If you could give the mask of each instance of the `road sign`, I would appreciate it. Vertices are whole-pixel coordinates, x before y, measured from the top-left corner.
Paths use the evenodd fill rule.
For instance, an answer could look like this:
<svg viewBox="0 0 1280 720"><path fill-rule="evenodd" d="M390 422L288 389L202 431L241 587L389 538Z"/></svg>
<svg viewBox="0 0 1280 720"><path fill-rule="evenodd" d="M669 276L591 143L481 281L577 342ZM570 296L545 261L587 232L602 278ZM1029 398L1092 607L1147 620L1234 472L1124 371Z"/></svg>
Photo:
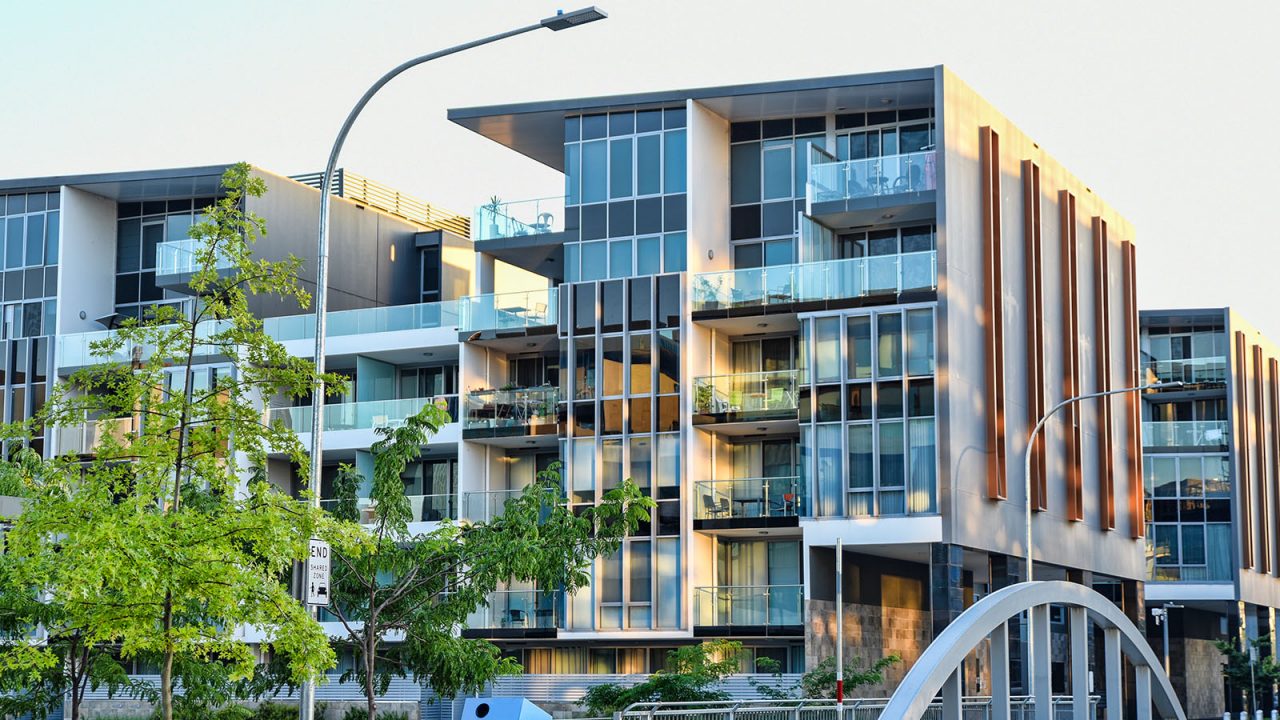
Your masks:
<svg viewBox="0 0 1280 720"><path fill-rule="evenodd" d="M304 596L306 605L325 606L330 605L330 579L331 565L329 544L321 540L312 538L310 542L309 553L304 574Z"/></svg>

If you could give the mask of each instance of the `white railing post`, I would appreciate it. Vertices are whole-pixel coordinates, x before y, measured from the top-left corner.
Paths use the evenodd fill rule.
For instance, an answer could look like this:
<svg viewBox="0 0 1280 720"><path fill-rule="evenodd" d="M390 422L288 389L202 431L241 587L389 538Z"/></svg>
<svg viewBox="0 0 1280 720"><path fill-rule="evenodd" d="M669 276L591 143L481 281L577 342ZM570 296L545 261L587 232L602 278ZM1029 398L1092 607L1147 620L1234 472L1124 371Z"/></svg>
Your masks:
<svg viewBox="0 0 1280 720"><path fill-rule="evenodd" d="M1123 714L1123 690L1122 663L1120 643L1120 630L1116 628L1104 628L1104 657L1106 688L1106 720L1122 720Z"/></svg>
<svg viewBox="0 0 1280 720"><path fill-rule="evenodd" d="M1052 720L1051 656L1049 618L1049 605L1039 605L1031 609L1031 632L1033 639L1033 672L1031 694L1034 698L1034 720Z"/></svg>
<svg viewBox="0 0 1280 720"><path fill-rule="evenodd" d="M1070 607L1069 612L1069 630L1072 700L1072 712L1074 717L1081 718L1088 717L1089 703L1088 670L1088 625L1087 610L1082 607Z"/></svg>
<svg viewBox="0 0 1280 720"><path fill-rule="evenodd" d="M990 635L990 664L992 697L990 715L992 720L1010 720L1010 694L1011 690L1009 656L1009 641L1008 622L999 625Z"/></svg>

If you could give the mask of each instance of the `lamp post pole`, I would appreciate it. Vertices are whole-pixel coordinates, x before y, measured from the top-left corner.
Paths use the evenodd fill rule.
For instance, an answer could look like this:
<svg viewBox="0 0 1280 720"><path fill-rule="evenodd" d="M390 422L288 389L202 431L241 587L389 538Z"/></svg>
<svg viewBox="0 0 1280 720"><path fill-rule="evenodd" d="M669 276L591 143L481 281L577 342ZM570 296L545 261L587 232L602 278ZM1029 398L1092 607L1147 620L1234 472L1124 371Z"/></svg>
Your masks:
<svg viewBox="0 0 1280 720"><path fill-rule="evenodd" d="M1024 455L1025 543L1026 582L1034 581L1033 554L1033 511L1031 499L1032 481L1031 469L1032 455L1038 435L1051 417L1067 406L1086 400L1133 392L1181 387L1184 383L1180 381L1149 384L1081 395L1065 399L1054 406L1036 423L1029 435ZM1028 682L1034 682L1035 673L1034 630L1032 623L1033 614L1028 613L1027 654L1025 661ZM1049 717L1041 711L1037 705L1037 717Z"/></svg>
<svg viewBox="0 0 1280 720"><path fill-rule="evenodd" d="M381 76L361 97L346 117L333 143L321 181L316 258L317 276L315 292L315 338L314 361L317 374L322 376L325 370L326 317L327 301L329 226L332 184L340 153L346 138L356 119L376 93L397 76L409 69L433 60L543 28L558 32L608 17L605 12L591 6L567 13L562 12L534 23L423 55L402 63ZM312 503L318 509L320 501L320 476L322 467L325 387L323 379L318 379L313 392L309 485L313 493ZM315 685L308 681L301 686L299 720L313 720Z"/></svg>

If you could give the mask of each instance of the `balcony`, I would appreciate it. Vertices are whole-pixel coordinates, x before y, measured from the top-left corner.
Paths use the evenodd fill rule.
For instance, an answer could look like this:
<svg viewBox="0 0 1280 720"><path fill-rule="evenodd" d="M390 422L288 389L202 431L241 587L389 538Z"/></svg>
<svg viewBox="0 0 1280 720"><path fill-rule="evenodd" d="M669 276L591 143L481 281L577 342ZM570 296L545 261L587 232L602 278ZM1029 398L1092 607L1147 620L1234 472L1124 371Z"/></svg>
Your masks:
<svg viewBox="0 0 1280 720"><path fill-rule="evenodd" d="M692 308L695 318L833 308L850 306L867 299L895 299L905 294L934 292L937 286L936 251L917 252L732 270L695 275L692 288Z"/></svg>
<svg viewBox="0 0 1280 720"><path fill-rule="evenodd" d="M433 397L326 404L323 409L325 431L366 430L403 425L405 419L416 414L429 404L437 403L443 406L455 421L457 417L457 396L438 396ZM310 433L312 429L312 406L273 407L269 412L269 422L283 421L296 433Z"/></svg>
<svg viewBox="0 0 1280 720"><path fill-rule="evenodd" d="M488 241L497 239L545 235L564 231L565 197L560 196L519 201L490 203L477 208L472 226L477 241Z"/></svg>
<svg viewBox="0 0 1280 720"><path fill-rule="evenodd" d="M475 522L489 522L501 516L508 500L524 493L523 489L504 490L469 492L463 494L463 518Z"/></svg>
<svg viewBox="0 0 1280 720"><path fill-rule="evenodd" d="M120 418L103 418L74 425L57 428L58 446L58 454L73 454L81 456L94 456L106 439L111 438L114 445L122 449L129 445L129 435L138 432L138 424L136 419L131 416Z"/></svg>
<svg viewBox="0 0 1280 720"><path fill-rule="evenodd" d="M743 528L798 527L798 516L804 511L803 489L798 476L783 477L741 478L719 480L696 482L697 503L695 507L694 530L714 530Z"/></svg>
<svg viewBox="0 0 1280 720"><path fill-rule="evenodd" d="M93 345L113 337L117 331L113 330L104 330L60 335L57 339L57 368L69 370L103 364L127 364L136 359L140 361L146 360L156 348L148 345L137 345L131 341L126 341L118 349L108 354L95 352ZM229 328L227 321L205 321L197 325L197 340L206 340L216 334ZM219 356L218 348L202 345L197 347L197 359L206 360Z"/></svg>
<svg viewBox="0 0 1280 720"><path fill-rule="evenodd" d="M905 154L841 161L823 153L829 160L825 162L813 162L809 167L806 194L808 214L812 217L823 217L831 227L854 227L873 224L884 215L891 215L896 222L930 219L936 214L934 207L937 184L937 159L935 149Z"/></svg>
<svg viewBox="0 0 1280 720"><path fill-rule="evenodd" d="M445 494L417 495L406 496L411 508L410 522L438 522L448 519L458 520L457 509L457 496L454 492ZM356 503L360 522L369 523L374 520L374 505L370 498L359 498ZM325 499L320 502L321 508L331 513L337 509L339 501L335 499Z"/></svg>
<svg viewBox="0 0 1280 720"><path fill-rule="evenodd" d="M194 273L201 268L200 254L208 245L208 240L184 238L160 243L156 246L156 286L185 291ZM220 254L215 257L214 268L221 276L230 275L233 268L231 261L228 257Z"/></svg>
<svg viewBox="0 0 1280 720"><path fill-rule="evenodd" d="M532 328L554 328L558 318L558 290L551 288L540 290L463 297L459 302L459 332L464 336L481 333L491 336L527 334ZM490 339L483 337L479 338L463 337L463 339Z"/></svg>
<svg viewBox="0 0 1280 720"><path fill-rule="evenodd" d="M1202 447L1227 448L1229 441L1227 420L1204 420L1202 421L1146 421L1142 423L1143 446L1147 448L1197 448Z"/></svg>
<svg viewBox="0 0 1280 720"><path fill-rule="evenodd" d="M694 636L803 636L803 585L770 585L765 586L716 586L695 588Z"/></svg>
<svg viewBox="0 0 1280 720"><path fill-rule="evenodd" d="M1157 360L1146 363L1146 382L1182 382L1188 385L1200 385L1205 384L1224 385L1227 377L1227 358L1222 356L1211 357L1169 360Z"/></svg>
<svg viewBox="0 0 1280 720"><path fill-rule="evenodd" d="M469 392L465 397L462 410L463 439L488 439L519 438L544 435L553 437L559 433L560 411L560 392L558 388L550 386L528 388L486 389Z"/></svg>
<svg viewBox="0 0 1280 720"><path fill-rule="evenodd" d="M785 420L797 420L799 370L776 371L745 373L698 377L694 379L694 425Z"/></svg>
<svg viewBox="0 0 1280 720"><path fill-rule="evenodd" d="M429 303L359 309L330 312L326 314L326 337L361 336L382 333L459 326L458 301L442 301ZM315 314L302 314L269 318L263 321L265 331L277 341L284 342L294 340L315 339Z"/></svg>
<svg viewBox="0 0 1280 720"><path fill-rule="evenodd" d="M469 616L463 633L464 637L509 638L554 638L560 623L562 604L562 593L558 591L527 590L523 591L498 591L489 595L485 604Z"/></svg>

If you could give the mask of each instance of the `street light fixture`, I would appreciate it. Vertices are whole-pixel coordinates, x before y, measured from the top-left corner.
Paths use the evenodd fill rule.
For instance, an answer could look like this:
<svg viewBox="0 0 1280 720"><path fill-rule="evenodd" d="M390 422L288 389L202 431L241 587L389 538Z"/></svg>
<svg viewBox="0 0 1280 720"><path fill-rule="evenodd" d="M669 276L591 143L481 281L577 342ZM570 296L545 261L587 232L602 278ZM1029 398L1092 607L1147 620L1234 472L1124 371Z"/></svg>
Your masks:
<svg viewBox="0 0 1280 720"><path fill-rule="evenodd" d="M352 125L374 95L388 83L406 70L436 59L543 28L558 32L607 18L607 13L593 6L567 12L562 11L538 22L427 54L404 62L381 76L361 97L345 119L333 143L321 181L317 250L317 277L315 295L315 339L314 360L317 373L323 375L325 367L326 316L327 302L329 225L332 184L341 150ZM313 505L318 508L320 501L319 487L323 449L323 417L325 386L321 379L316 384L313 394L312 413L311 462L309 483L313 493ZM314 720L314 683L303 683L300 696L300 720Z"/></svg>

